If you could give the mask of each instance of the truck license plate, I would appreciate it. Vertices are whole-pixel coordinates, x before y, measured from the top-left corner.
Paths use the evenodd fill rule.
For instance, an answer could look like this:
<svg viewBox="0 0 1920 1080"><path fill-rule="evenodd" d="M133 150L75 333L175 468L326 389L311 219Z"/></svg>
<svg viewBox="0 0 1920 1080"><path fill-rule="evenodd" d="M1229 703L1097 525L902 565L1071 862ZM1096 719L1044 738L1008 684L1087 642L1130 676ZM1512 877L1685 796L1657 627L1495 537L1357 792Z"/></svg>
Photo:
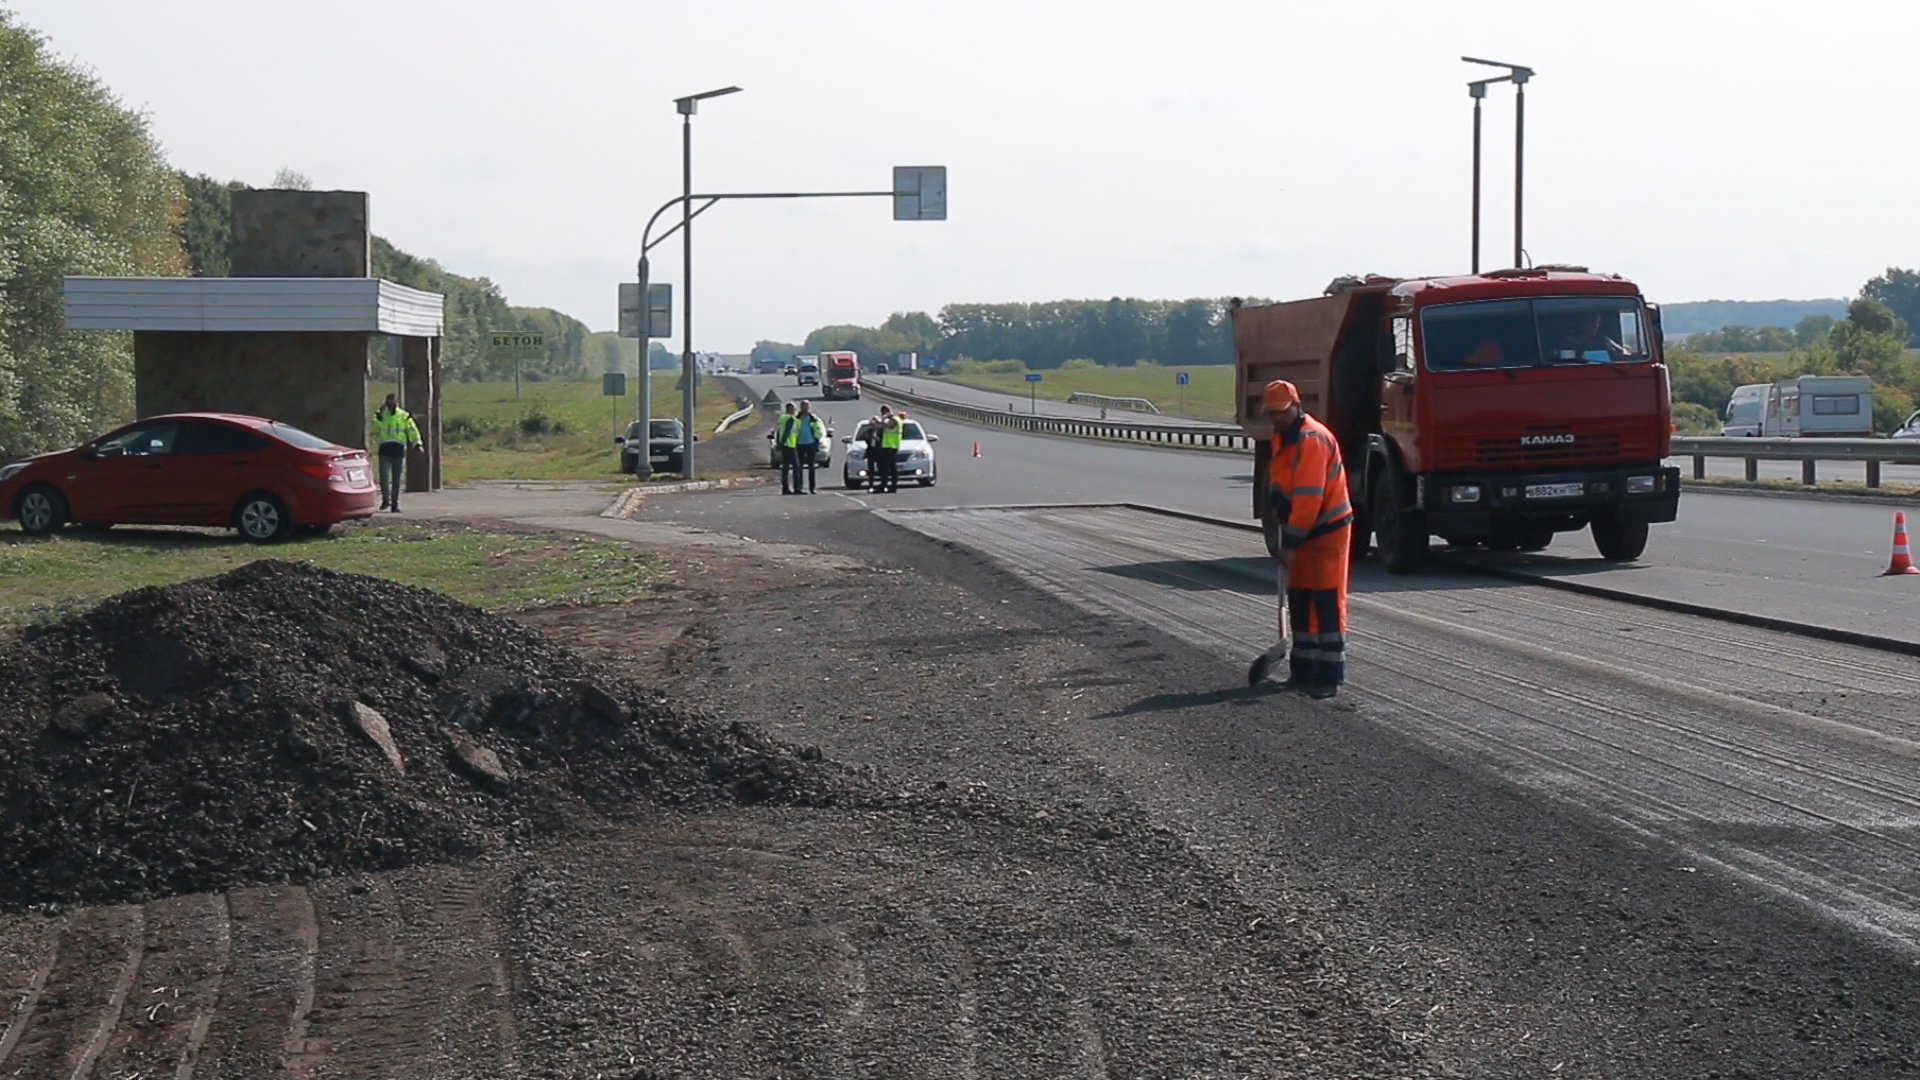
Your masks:
<svg viewBox="0 0 1920 1080"><path fill-rule="evenodd" d="M1573 483L1527 485L1524 496L1529 499L1543 499L1575 497L1585 494L1585 484L1576 482Z"/></svg>

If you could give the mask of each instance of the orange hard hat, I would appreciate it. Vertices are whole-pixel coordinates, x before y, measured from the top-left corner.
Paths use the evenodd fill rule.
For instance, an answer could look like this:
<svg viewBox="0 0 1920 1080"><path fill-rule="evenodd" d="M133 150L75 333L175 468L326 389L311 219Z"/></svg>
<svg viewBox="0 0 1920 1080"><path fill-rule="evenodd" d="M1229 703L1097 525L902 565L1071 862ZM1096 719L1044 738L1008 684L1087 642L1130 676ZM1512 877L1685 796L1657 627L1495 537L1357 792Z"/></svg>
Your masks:
<svg viewBox="0 0 1920 1080"><path fill-rule="evenodd" d="M1269 412L1279 412L1300 403L1300 397L1296 386L1289 381L1281 380L1273 380L1266 385L1263 395L1263 408Z"/></svg>

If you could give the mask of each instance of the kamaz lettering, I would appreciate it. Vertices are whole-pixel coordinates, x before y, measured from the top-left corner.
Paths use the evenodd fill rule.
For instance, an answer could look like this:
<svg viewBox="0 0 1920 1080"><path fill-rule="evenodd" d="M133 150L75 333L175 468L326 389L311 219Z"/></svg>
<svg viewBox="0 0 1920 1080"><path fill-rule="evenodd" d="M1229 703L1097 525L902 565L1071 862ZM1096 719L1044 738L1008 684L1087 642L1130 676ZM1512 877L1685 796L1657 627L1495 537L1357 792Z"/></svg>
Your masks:
<svg viewBox="0 0 1920 1080"><path fill-rule="evenodd" d="M1569 445L1576 443L1576 436L1571 433L1562 433L1558 434L1530 435L1521 436L1519 440L1520 445L1525 446Z"/></svg>

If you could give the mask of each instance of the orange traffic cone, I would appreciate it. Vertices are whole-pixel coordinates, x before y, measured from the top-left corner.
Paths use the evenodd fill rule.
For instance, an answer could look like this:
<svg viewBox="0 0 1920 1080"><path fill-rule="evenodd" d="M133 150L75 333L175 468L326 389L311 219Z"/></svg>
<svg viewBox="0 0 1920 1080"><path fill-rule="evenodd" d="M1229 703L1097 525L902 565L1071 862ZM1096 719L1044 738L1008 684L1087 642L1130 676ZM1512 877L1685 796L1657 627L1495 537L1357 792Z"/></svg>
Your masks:
<svg viewBox="0 0 1920 1080"><path fill-rule="evenodd" d="M1889 568L1881 576L1920 574L1920 568L1916 567L1911 558L1904 513L1896 511L1892 556Z"/></svg>
<svg viewBox="0 0 1920 1080"><path fill-rule="evenodd" d="M975 441L972 447L972 457L977 459L982 457L980 443Z"/></svg>

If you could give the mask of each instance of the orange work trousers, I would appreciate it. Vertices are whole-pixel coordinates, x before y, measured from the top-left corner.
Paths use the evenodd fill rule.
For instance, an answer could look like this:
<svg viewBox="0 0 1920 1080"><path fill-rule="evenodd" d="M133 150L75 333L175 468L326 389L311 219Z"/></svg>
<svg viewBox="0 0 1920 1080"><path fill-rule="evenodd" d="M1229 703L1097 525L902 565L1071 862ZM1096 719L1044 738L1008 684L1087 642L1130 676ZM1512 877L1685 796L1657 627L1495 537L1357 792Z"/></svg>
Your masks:
<svg viewBox="0 0 1920 1080"><path fill-rule="evenodd" d="M1344 681L1350 554L1350 532L1352 523L1306 541L1294 551L1288 576L1286 604L1294 641L1289 656L1291 680L1304 684L1337 685Z"/></svg>

